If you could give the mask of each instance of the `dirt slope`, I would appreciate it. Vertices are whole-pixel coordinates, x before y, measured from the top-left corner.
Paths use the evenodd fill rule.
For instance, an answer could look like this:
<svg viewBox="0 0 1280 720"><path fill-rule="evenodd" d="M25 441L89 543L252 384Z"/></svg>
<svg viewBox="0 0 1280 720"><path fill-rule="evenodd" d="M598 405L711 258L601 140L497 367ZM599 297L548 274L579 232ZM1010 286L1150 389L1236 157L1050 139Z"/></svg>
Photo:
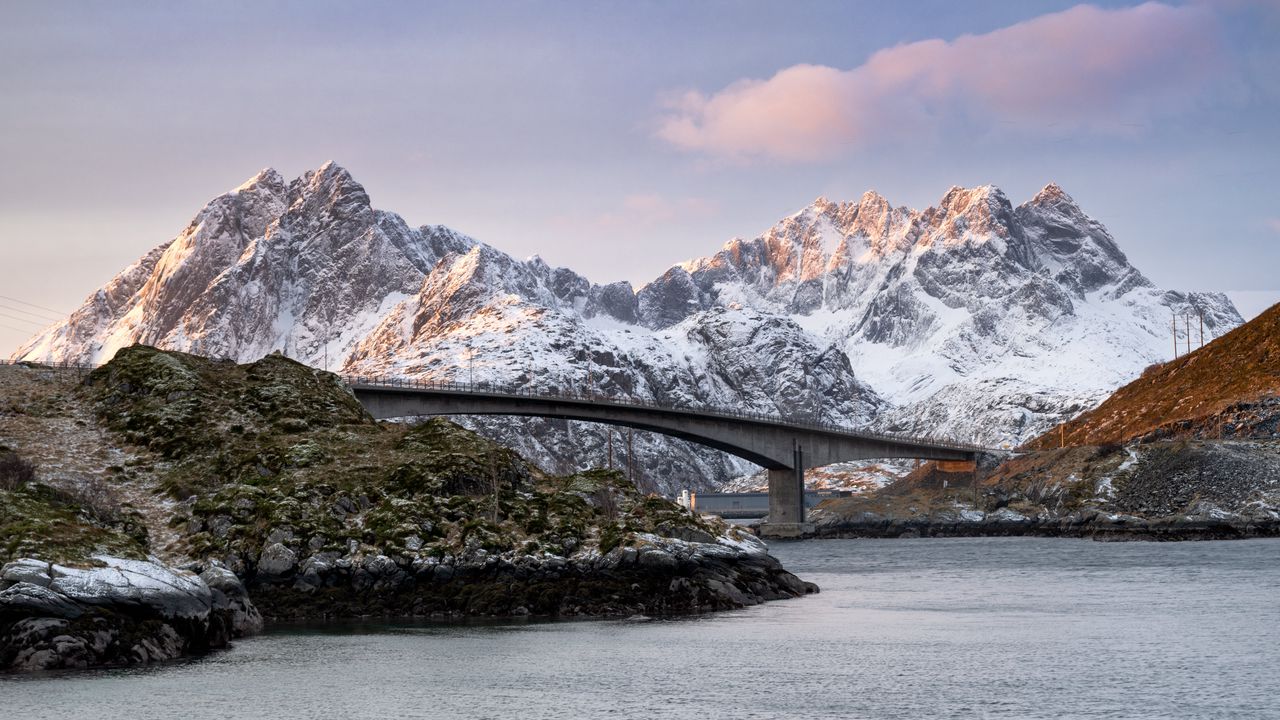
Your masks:
<svg viewBox="0 0 1280 720"><path fill-rule="evenodd" d="M1276 436L1280 422L1280 303L1249 322L1193 352L1175 360L1149 368L1140 378L1121 388L1096 408L1026 444L1029 449L1047 449L1065 446L1100 445L1175 438L1259 438Z"/></svg>

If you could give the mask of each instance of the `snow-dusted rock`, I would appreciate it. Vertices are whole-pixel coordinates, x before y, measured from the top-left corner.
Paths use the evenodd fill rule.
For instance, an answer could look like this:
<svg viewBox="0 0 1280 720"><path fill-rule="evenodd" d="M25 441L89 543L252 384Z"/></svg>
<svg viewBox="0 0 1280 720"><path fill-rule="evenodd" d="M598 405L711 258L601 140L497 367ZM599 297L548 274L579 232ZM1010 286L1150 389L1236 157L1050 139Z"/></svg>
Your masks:
<svg viewBox="0 0 1280 720"><path fill-rule="evenodd" d="M24 581L20 581L0 591L0 616L13 615L71 619L77 618L84 613L83 607L62 595L43 586Z"/></svg>
<svg viewBox="0 0 1280 720"><path fill-rule="evenodd" d="M887 401L874 420L887 428L975 439L989 444L1017 443L1091 406L1152 363L1168 359L1172 313L1202 312L1206 342L1242 322L1234 307L1222 294L1162 292L1130 264L1103 225L1088 217L1062 189L1051 183L1031 200L1015 208L997 187L952 188L935 207L920 211L893 207L873 192L851 204L819 200L753 240L734 239L714 256L687 262L640 290L642 321L653 327L669 326L715 306L739 306L790 318L814 336L832 343L846 355L859 379Z"/></svg>
<svg viewBox="0 0 1280 720"><path fill-rule="evenodd" d="M157 662L226 645L228 638L260 631L262 621L238 581L226 571L206 573L215 586L191 572L167 567L156 562L97 556L94 567L70 567L32 559L19 559L0 568L0 669L34 670Z"/></svg>
<svg viewBox="0 0 1280 720"><path fill-rule="evenodd" d="M50 563L30 558L20 558L4 565L0 570L0 585L22 583L28 583L47 588L52 580L50 573Z"/></svg>
<svg viewBox="0 0 1280 720"><path fill-rule="evenodd" d="M50 565L50 590L76 603L117 608L146 608L166 619L206 620L212 607L212 597L208 586L197 575L172 569L155 562L133 560L98 555L95 560L104 563L105 567L75 568L56 565Z"/></svg>
<svg viewBox="0 0 1280 720"><path fill-rule="evenodd" d="M259 611L249 598L246 588L236 575L216 562L210 562L200 574L200 578L210 587L214 610L223 610L231 614L231 637L243 637L257 634L263 629L264 621Z"/></svg>

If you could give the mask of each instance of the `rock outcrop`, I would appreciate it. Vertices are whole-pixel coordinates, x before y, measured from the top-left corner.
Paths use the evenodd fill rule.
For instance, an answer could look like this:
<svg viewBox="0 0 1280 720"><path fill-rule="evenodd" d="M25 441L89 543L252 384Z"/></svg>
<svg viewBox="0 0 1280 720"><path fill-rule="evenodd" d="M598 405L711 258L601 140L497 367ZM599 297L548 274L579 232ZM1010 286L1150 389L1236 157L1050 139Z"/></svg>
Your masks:
<svg viewBox="0 0 1280 720"><path fill-rule="evenodd" d="M194 572L172 569L157 562L98 556L91 567L70 567L24 557L0 568L0 668L23 671L153 663L225 647L230 640L261 631L261 619L238 580L231 573L206 573L216 584L215 588Z"/></svg>
<svg viewBox="0 0 1280 720"><path fill-rule="evenodd" d="M525 616L669 615L730 609L817 591L787 571L749 533L638 490L615 471L597 470L561 476L546 475L514 452L442 418L418 423L377 423L335 377L275 354L246 366L137 346L124 349L63 398L85 425L95 422L103 440L131 447L129 482L144 482L130 511L87 505L85 495L40 485L34 472L22 480L0 475L0 552L33 547L58 561L17 557L0 570L0 666L27 670L153 662L223 647L232 638L258 631L266 618ZM184 561L175 569L144 558L163 529L174 536L163 550ZM144 530L130 535L115 528L121 518L146 520ZM23 534L33 527L48 528L51 537L34 544ZM102 546L117 547L134 558L92 551ZM10 505L39 518L13 517Z"/></svg>
<svg viewBox="0 0 1280 720"><path fill-rule="evenodd" d="M454 555L419 557L411 553L388 555L360 547L348 552L316 552L282 573L279 566L255 568L251 590L267 615L277 618L313 618L382 615L444 618L470 616L608 617L637 615L666 616L732 609L817 592L817 587L787 572L756 538L745 532L726 528L721 536L698 531L698 541L643 534L630 543L603 551L588 542L566 555L542 552L489 552L480 547Z"/></svg>

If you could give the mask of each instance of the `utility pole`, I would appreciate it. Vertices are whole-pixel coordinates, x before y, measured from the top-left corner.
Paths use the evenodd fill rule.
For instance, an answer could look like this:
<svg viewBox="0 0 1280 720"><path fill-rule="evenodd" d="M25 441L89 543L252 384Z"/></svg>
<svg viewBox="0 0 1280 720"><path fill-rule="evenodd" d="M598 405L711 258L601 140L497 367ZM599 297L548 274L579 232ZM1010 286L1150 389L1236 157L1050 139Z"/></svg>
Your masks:
<svg viewBox="0 0 1280 720"><path fill-rule="evenodd" d="M492 500L493 523L496 525L499 521L499 495L500 487L494 450L491 447L487 453L488 469L493 493Z"/></svg>
<svg viewBox="0 0 1280 720"><path fill-rule="evenodd" d="M1174 350L1173 359L1177 359L1178 355L1178 346L1176 334L1177 334L1176 319L1176 313L1171 306L1171 318L1172 328L1173 346Z"/></svg>
<svg viewBox="0 0 1280 720"><path fill-rule="evenodd" d="M1204 331L1203 310L1197 307L1197 312L1199 319L1199 331L1200 347L1202 348L1204 345Z"/></svg>
<svg viewBox="0 0 1280 720"><path fill-rule="evenodd" d="M613 434L612 429L608 427L607 432L608 459L607 466L609 470L613 470L613 442L612 438Z"/></svg>
<svg viewBox="0 0 1280 720"><path fill-rule="evenodd" d="M1186 327L1187 354L1191 354L1191 341L1190 328L1189 313L1184 316Z"/></svg>
<svg viewBox="0 0 1280 720"><path fill-rule="evenodd" d="M634 486L634 473L633 450L633 429L628 428L627 443L627 473L628 481Z"/></svg>

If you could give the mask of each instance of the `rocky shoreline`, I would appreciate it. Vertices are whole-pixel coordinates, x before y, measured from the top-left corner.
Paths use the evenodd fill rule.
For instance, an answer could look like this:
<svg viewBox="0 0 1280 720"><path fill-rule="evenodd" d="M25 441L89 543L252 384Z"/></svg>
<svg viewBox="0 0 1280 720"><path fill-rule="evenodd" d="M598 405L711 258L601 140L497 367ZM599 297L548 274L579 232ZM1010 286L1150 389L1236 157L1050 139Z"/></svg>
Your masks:
<svg viewBox="0 0 1280 720"><path fill-rule="evenodd" d="M1280 537L1280 523L1273 519L1155 518L1151 519L1128 515L1108 515L1101 513L1083 512L1061 517L1035 518L1002 516L998 513L989 518L964 520L960 518L935 519L871 517L852 518L814 525L814 531L804 536L810 538L932 538L965 537L1011 537L1015 536L1081 538L1103 541L1177 541L1222 540Z"/></svg>
<svg viewBox="0 0 1280 720"><path fill-rule="evenodd" d="M165 661L227 647L231 640L261 631L263 621L237 578L224 569L211 566L202 574L169 568L154 560L144 561L98 555L95 567L69 567L24 557L0 568L0 669L28 671L131 665Z"/></svg>
<svg viewBox="0 0 1280 720"><path fill-rule="evenodd" d="M906 477L870 494L828 500L811 511L809 537L934 537L1023 536L1162 541L1280 537L1280 444L1273 440L1227 441L1183 440L1103 446L1085 446L1021 453L1007 459L983 458L975 472L946 472L927 463Z"/></svg>
<svg viewBox="0 0 1280 720"><path fill-rule="evenodd" d="M731 609L817 592L817 587L784 570L759 540L745 534L691 541L647 535L634 544L602 552L592 547L570 555L491 554L482 550L440 558L351 554L336 558L315 555L292 568L263 573L261 567L250 584L255 601L270 619L314 619L369 616L452 618L471 616L512 617L621 617L633 615L670 616Z"/></svg>
<svg viewBox="0 0 1280 720"><path fill-rule="evenodd" d="M603 554L592 548L571 556L493 556L483 552L426 561L378 554L307 558L306 563L255 571L252 595L236 575L217 562L197 562L176 570L158 562L96 556L97 567L68 567L25 557L0 567L0 670L33 671L133 665L167 661L226 648L232 640L261 632L265 620L314 620L378 617L453 619L465 617L578 617L671 616L728 610L819 591L785 570L753 536L737 534L688 540L647 535L636 546L616 547Z"/></svg>

